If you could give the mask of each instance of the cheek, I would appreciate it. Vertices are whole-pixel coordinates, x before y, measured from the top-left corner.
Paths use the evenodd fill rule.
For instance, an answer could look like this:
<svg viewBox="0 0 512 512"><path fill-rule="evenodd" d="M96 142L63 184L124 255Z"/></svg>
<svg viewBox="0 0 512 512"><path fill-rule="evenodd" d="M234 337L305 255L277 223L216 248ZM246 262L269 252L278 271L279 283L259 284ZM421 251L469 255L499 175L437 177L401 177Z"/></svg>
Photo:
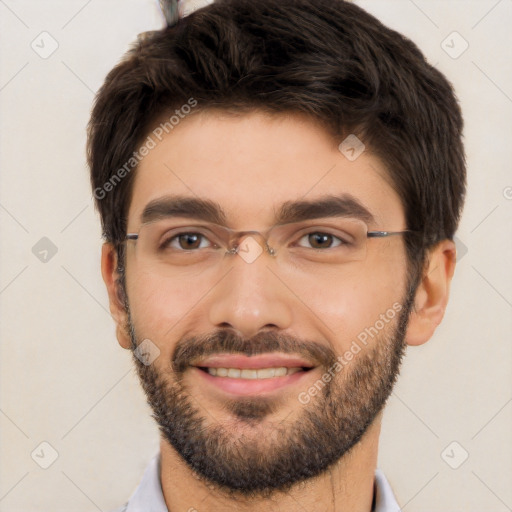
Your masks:
<svg viewBox="0 0 512 512"><path fill-rule="evenodd" d="M190 282L173 279L166 277L144 272L139 272L136 276L131 279L127 278L127 291L132 312L136 311L144 314L144 316L155 322L161 319L167 322L173 318L180 317L191 308L192 304L200 297L201 290L199 290L200 282L196 283L192 286Z"/></svg>
<svg viewBox="0 0 512 512"><path fill-rule="evenodd" d="M347 266L343 271L333 275L321 285L314 276L303 282L299 296L305 306L304 311L314 324L316 329L327 339L332 340L333 349L338 353L348 350L354 340L364 338L369 331L383 333L396 324L398 313L403 306L402 302L406 284L406 259L395 254L391 256L384 250L368 257L364 265Z"/></svg>
<svg viewBox="0 0 512 512"><path fill-rule="evenodd" d="M138 336L149 339L157 345L164 356L169 356L173 345L172 340L178 340L182 330L182 322L187 317L201 296L199 291L191 292L190 285L180 284L158 276L141 274L132 280L127 277L127 292L132 320Z"/></svg>
<svg viewBox="0 0 512 512"><path fill-rule="evenodd" d="M385 327L396 324L397 314L404 306L403 301L405 293L407 277L407 262L401 251L395 245L393 253L389 251L390 247L385 244L381 244L380 251L374 251L369 257L366 263L366 270L360 277L358 284L359 293L355 293L359 298L358 308L360 321L360 333L375 326L380 332Z"/></svg>

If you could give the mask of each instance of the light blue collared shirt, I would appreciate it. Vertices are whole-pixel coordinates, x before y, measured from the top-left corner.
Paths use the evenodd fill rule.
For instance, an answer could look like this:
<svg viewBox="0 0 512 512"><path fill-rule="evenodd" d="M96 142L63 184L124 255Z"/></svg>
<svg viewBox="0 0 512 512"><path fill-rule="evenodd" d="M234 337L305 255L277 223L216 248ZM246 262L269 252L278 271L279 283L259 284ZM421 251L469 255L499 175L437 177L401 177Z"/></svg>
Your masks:
<svg viewBox="0 0 512 512"><path fill-rule="evenodd" d="M150 462L146 469L140 484L127 503L113 512L169 512L165 503L160 481L160 453L157 453ZM397 503L392 490L383 473L378 469L375 470L375 482L376 496L375 507L372 512L400 512L400 508Z"/></svg>

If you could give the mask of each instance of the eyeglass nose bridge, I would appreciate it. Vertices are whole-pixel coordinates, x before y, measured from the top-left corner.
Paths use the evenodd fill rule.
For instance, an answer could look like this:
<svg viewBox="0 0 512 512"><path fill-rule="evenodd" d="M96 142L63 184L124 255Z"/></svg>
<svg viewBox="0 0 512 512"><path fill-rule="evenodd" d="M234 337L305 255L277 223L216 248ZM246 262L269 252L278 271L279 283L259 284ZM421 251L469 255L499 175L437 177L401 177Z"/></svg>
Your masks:
<svg viewBox="0 0 512 512"><path fill-rule="evenodd" d="M244 240L249 237L259 237L264 241L264 245L263 249L267 252L272 256L276 256L277 252L275 248L271 247L268 242L271 230L264 234L259 231L250 230L248 231L230 231L229 234L230 237L226 252L228 254L235 254L239 253L239 252Z"/></svg>

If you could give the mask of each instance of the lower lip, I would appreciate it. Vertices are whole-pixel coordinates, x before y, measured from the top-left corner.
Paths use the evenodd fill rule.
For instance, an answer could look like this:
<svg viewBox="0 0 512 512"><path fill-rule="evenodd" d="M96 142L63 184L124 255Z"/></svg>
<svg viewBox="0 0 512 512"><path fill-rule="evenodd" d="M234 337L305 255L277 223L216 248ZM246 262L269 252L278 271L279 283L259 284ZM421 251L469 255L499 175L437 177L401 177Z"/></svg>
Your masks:
<svg viewBox="0 0 512 512"><path fill-rule="evenodd" d="M314 370L302 371L289 375L264 379L247 379L224 377L219 377L213 376L206 372L197 368L192 368L193 371L198 374L200 378L204 378L208 383L225 392L239 396L259 395L294 385L302 381L308 375Z"/></svg>

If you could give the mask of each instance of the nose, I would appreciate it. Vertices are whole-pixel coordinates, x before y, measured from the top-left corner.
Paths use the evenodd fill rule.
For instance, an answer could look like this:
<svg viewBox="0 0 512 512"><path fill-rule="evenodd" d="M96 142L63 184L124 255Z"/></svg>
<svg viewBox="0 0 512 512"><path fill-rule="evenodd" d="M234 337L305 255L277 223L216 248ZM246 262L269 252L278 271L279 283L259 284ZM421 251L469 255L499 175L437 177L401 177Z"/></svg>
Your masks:
<svg viewBox="0 0 512 512"><path fill-rule="evenodd" d="M277 266L272 264L272 257L265 251L258 249L257 242L250 237L240 242L239 253L230 255L230 270L225 276L214 288L210 295L209 319L213 326L220 328L228 327L238 330L244 337L251 337L257 334L261 329L288 329L292 322L292 307L293 295L284 283L278 276Z"/></svg>

